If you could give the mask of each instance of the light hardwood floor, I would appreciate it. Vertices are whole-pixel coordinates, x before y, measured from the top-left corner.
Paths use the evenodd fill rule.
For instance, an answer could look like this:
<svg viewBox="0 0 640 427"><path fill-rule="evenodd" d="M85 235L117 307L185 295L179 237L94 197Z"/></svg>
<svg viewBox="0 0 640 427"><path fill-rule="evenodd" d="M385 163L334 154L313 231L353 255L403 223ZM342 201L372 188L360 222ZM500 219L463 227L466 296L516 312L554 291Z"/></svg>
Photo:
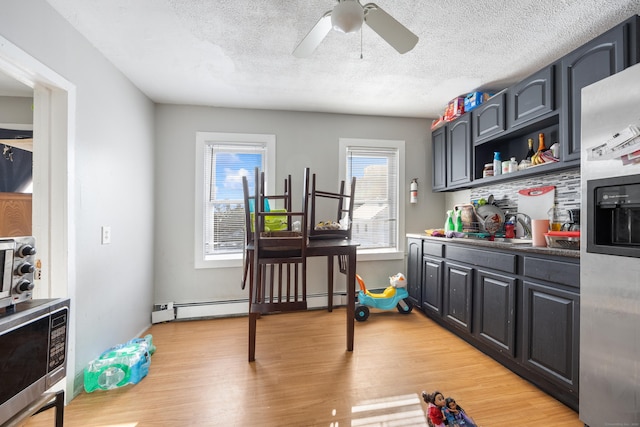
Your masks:
<svg viewBox="0 0 640 427"><path fill-rule="evenodd" d="M453 396L479 426L583 426L576 413L430 320L417 310L406 316L393 311L373 311L368 321L355 324L355 347L353 352L346 352L345 308L338 308L332 313L320 310L264 316L258 320L256 362L247 363L248 321L246 317L176 322L154 325L149 329L158 351L153 355L149 375L138 384L113 390L79 394L65 409L65 427L220 426L426 426L425 405L419 396L422 390L439 390L446 396ZM30 427L53 426L54 410L49 410L30 419L26 425Z"/></svg>

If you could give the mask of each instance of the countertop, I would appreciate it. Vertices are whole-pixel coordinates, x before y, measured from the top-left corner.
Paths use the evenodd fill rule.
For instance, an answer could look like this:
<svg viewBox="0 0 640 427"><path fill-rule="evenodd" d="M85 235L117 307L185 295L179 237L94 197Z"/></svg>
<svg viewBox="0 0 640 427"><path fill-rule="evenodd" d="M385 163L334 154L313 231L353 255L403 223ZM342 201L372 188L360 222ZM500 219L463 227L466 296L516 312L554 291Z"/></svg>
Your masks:
<svg viewBox="0 0 640 427"><path fill-rule="evenodd" d="M445 243L451 243L472 246L477 246L505 250L511 250L515 252L530 253L534 253L572 258L576 259L580 259L580 250L560 249L544 247L534 247L530 244L513 243L470 238L457 238L435 237L429 236L425 234L416 234L408 233L405 237L412 238L419 238L424 240L435 241Z"/></svg>

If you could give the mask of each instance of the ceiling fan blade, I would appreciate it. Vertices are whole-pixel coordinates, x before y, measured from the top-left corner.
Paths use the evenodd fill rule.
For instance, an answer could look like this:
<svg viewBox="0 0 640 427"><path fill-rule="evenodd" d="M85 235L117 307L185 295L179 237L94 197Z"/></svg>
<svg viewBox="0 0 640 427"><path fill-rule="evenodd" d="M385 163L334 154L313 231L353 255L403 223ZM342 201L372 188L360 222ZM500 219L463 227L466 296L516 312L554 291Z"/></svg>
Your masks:
<svg viewBox="0 0 640 427"><path fill-rule="evenodd" d="M331 11L327 11L320 19L311 30L298 45L293 52L293 55L299 58L309 57L316 49L332 28L331 19Z"/></svg>
<svg viewBox="0 0 640 427"><path fill-rule="evenodd" d="M388 43L401 54L408 52L416 45L419 39L418 37L381 8L373 3L369 3L364 6L365 10L365 22L379 35Z"/></svg>

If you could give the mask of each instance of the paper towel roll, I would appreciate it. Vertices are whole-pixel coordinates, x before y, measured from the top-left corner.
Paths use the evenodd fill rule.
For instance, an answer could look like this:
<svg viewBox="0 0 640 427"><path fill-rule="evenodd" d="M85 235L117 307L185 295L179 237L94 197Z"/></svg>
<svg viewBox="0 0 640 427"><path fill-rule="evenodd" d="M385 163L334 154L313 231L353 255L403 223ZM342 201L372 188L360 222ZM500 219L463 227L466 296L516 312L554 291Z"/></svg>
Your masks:
<svg viewBox="0 0 640 427"><path fill-rule="evenodd" d="M533 219L532 222L532 246L537 247L547 247L546 240L544 234L549 231L549 219Z"/></svg>

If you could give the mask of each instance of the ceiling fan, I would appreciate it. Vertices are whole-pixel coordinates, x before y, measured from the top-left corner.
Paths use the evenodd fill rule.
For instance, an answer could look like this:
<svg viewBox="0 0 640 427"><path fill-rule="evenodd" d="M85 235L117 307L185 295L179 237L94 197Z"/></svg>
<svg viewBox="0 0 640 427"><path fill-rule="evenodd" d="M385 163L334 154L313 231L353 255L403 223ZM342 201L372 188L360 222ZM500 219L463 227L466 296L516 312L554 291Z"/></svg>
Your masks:
<svg viewBox="0 0 640 427"><path fill-rule="evenodd" d="M294 56L301 58L310 56L324 39L331 29L345 33L350 33L358 31L364 22L388 43L401 54L408 52L417 44L419 38L381 8L374 3L360 4L359 0L338 0L338 4L331 10L326 12L293 51Z"/></svg>

